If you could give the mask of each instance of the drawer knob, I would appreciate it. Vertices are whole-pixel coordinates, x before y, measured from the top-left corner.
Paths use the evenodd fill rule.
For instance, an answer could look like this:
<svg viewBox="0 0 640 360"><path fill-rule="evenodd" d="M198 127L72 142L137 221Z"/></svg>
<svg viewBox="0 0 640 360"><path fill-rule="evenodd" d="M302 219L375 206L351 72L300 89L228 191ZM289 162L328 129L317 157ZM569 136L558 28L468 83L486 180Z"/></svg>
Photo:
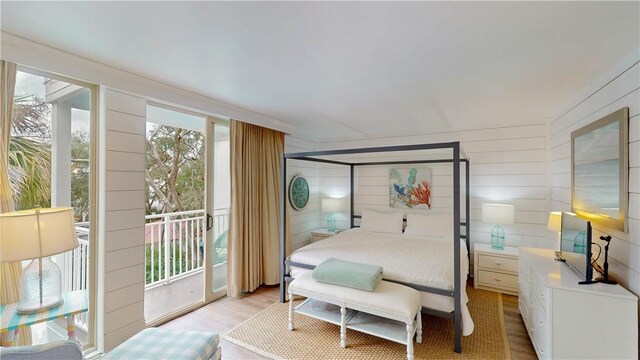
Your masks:
<svg viewBox="0 0 640 360"><path fill-rule="evenodd" d="M495 281L500 282L501 280L502 279L494 278Z"/></svg>
<svg viewBox="0 0 640 360"><path fill-rule="evenodd" d="M502 263L496 262L495 261L495 265L499 266L503 264Z"/></svg>

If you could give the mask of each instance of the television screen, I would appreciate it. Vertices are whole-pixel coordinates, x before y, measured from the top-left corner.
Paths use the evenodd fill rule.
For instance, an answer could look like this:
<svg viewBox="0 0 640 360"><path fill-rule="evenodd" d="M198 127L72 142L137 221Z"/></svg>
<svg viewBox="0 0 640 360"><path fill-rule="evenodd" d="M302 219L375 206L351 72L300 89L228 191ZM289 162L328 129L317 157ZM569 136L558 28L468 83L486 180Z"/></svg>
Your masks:
<svg viewBox="0 0 640 360"><path fill-rule="evenodd" d="M591 263L591 225L589 221L579 218L573 213L563 212L561 222L561 232L560 255L572 269L578 273L587 283L591 282L593 274Z"/></svg>

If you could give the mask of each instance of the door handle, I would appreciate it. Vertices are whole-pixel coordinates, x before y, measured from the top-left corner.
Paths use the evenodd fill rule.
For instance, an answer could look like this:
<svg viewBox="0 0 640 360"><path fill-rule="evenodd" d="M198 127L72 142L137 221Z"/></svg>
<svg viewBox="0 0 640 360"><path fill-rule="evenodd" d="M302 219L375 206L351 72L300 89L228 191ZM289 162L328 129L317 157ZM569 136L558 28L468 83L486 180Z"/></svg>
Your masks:
<svg viewBox="0 0 640 360"><path fill-rule="evenodd" d="M207 214L206 221L206 231L210 231L213 227L213 216L209 214Z"/></svg>

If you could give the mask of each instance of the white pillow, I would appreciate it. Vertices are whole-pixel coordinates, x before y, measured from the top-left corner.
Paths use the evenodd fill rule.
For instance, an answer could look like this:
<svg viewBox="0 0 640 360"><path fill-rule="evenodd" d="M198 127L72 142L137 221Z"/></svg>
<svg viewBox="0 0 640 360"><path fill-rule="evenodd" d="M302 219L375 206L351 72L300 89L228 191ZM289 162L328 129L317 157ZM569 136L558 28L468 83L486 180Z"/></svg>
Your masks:
<svg viewBox="0 0 640 360"><path fill-rule="evenodd" d="M413 235L437 237L450 237L453 233L453 217L449 214L419 214L409 213L407 216L407 226L404 232L407 235Z"/></svg>
<svg viewBox="0 0 640 360"><path fill-rule="evenodd" d="M362 217L360 225L360 228L365 231L387 233L402 234L403 224L403 213L399 212L381 212L368 209L362 209Z"/></svg>

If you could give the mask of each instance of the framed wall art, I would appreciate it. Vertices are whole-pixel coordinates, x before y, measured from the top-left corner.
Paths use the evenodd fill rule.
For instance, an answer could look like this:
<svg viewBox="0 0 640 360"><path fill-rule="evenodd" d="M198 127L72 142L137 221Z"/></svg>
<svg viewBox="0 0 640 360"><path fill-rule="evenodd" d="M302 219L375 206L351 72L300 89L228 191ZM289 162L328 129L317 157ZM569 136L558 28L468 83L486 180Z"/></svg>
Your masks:
<svg viewBox="0 0 640 360"><path fill-rule="evenodd" d="M290 205L296 210L301 210L307 205L309 198L309 186L307 180L303 176L299 175L294 175L289 184L289 189L288 193L289 201Z"/></svg>
<svg viewBox="0 0 640 360"><path fill-rule="evenodd" d="M428 168L414 168L389 169L389 206L393 208L431 208L431 170Z"/></svg>

